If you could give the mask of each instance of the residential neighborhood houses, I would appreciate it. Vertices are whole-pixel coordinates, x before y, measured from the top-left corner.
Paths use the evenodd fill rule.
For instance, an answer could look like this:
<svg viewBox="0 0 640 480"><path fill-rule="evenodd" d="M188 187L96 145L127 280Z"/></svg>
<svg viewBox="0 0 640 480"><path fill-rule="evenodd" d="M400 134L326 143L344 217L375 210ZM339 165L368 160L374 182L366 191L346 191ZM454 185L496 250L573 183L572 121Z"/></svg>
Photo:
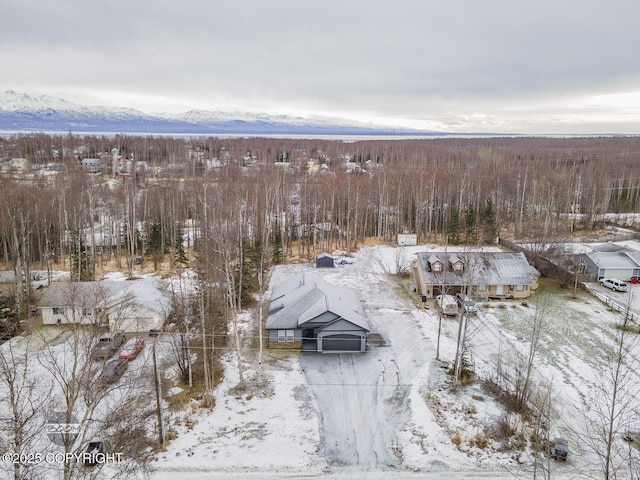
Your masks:
<svg viewBox="0 0 640 480"><path fill-rule="evenodd" d="M4 174L27 178L37 174L57 174L76 165L82 170L91 175L108 175L114 178L124 178L135 173L138 177L177 178L201 174L206 171L214 171L234 161L238 162L244 167L258 167L271 164L274 168L282 167L299 170L314 174L327 169L332 162L331 158L326 155L320 150L316 151L317 157L313 157L303 150L297 151L295 158L284 154L284 160L269 162L264 157L260 158L249 151L246 155L234 157L226 147L220 147L218 151L213 153L204 151L196 146L192 146L163 166L156 165L152 167L146 159L136 157L133 152L122 154L118 148L113 148L109 151L93 151L85 145L81 145L74 149L58 149L52 148L51 152L38 152L38 155L47 156L57 161L44 163L21 157L14 157L0 162L0 174ZM349 155L340 155L339 163L346 173L370 173L351 161ZM59 161L65 159L74 159L72 162Z"/></svg>

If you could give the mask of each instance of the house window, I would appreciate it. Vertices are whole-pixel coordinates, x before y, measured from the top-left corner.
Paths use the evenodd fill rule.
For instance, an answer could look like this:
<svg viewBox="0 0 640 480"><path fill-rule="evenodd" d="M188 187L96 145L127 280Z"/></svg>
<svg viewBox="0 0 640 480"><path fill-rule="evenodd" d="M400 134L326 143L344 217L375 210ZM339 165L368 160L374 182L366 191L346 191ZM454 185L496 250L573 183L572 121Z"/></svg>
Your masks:
<svg viewBox="0 0 640 480"><path fill-rule="evenodd" d="M437 272L441 271L441 264L439 263L434 263L432 266L433 271Z"/></svg>
<svg viewBox="0 0 640 480"><path fill-rule="evenodd" d="M454 264L454 271L462 271L463 269L463 267L462 263L458 262Z"/></svg>
<svg viewBox="0 0 640 480"><path fill-rule="evenodd" d="M294 340L294 330L278 330L278 342L293 342Z"/></svg>
<svg viewBox="0 0 640 480"><path fill-rule="evenodd" d="M478 288L479 291L483 292L487 291L487 285L479 285Z"/></svg>
<svg viewBox="0 0 640 480"><path fill-rule="evenodd" d="M523 291L525 290L525 286L523 285L516 285L516 291Z"/></svg>
<svg viewBox="0 0 640 480"><path fill-rule="evenodd" d="M59 308L57 307L53 307L53 314L56 315L60 314Z"/></svg>

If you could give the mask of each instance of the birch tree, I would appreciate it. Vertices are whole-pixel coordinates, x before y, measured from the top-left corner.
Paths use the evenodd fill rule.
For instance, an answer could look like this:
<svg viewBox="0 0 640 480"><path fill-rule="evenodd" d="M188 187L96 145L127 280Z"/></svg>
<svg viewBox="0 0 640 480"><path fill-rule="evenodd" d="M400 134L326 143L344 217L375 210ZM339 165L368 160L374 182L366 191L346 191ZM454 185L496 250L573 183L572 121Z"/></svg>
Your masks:
<svg viewBox="0 0 640 480"><path fill-rule="evenodd" d="M603 479L607 480L624 477L630 471L633 477L640 473L640 466L637 459L627 453L626 448L621 448L620 441L624 434L632 429L637 416L635 401L640 393L640 387L637 382L637 372L640 366L640 359L635 355L640 341L635 325L627 311L614 326L614 334L610 348L605 354L605 362L586 411L587 435L582 441L597 455Z"/></svg>
<svg viewBox="0 0 640 480"><path fill-rule="evenodd" d="M39 451L44 434L43 412L48 410L52 387L50 381L33 374L35 359L32 337L28 336L8 341L0 347L0 419L0 430L4 445L3 452L12 454L17 458L28 458L29 454ZM43 464L25 462L3 462L1 466L3 470L7 470L14 480L36 478L40 475Z"/></svg>

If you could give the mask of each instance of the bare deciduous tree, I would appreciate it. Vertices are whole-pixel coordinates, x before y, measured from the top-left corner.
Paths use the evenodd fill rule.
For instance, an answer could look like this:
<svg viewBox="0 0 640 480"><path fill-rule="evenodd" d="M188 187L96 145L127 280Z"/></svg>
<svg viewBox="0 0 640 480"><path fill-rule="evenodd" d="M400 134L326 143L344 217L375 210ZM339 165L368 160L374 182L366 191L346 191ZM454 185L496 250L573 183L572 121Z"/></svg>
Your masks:
<svg viewBox="0 0 640 480"><path fill-rule="evenodd" d="M33 374L33 365L35 358L33 352L35 348L32 344L33 336L22 337L7 342L0 346L0 406L0 429L4 443L4 452L13 454L15 458L28 458L29 454L38 451L38 443L45 434L43 419L44 412L48 409L52 386L47 380ZM2 469L13 469L12 475L14 480L37 478L42 467L38 462L3 462Z"/></svg>
<svg viewBox="0 0 640 480"><path fill-rule="evenodd" d="M618 323L613 326L614 332L610 348L605 354L605 360L598 383L593 390L593 395L586 410L587 435L582 440L596 455L600 461L601 477L607 480L617 478L631 471L633 476L638 474L639 468L638 461L628 454L627 449L621 447L621 438L633 428L633 423L637 417L634 401L640 393L640 387L637 383L637 372L640 365L640 360L634 354L640 342L637 331L637 325L632 321L631 316L627 313L622 315Z"/></svg>

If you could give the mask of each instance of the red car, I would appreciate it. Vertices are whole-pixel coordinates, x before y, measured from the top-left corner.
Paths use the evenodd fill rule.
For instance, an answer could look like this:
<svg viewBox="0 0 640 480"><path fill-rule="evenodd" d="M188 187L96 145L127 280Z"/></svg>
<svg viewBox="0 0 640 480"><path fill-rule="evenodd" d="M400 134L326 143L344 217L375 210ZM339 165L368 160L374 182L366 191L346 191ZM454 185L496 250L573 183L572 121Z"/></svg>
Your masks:
<svg viewBox="0 0 640 480"><path fill-rule="evenodd" d="M132 338L127 342L119 354L119 359L132 360L140 353L144 346L144 338Z"/></svg>

